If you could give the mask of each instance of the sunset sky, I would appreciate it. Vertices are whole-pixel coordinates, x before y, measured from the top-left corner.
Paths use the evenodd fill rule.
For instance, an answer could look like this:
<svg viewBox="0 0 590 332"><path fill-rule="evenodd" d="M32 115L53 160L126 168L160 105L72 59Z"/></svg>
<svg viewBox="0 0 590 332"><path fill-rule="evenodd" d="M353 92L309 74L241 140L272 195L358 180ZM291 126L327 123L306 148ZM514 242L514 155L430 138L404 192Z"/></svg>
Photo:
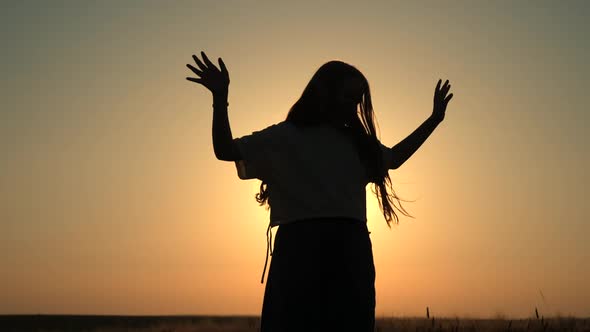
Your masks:
<svg viewBox="0 0 590 332"><path fill-rule="evenodd" d="M282 121L317 68L333 58L355 65L369 80L382 143L391 147L407 136L431 114L434 87L439 78L451 80L453 97L444 120L414 156L390 174L395 189L415 219L402 216L399 226L388 228L369 185L367 189L367 215L376 268L377 315L424 315L427 305L434 316L487 317L530 317L538 307L540 314L590 316L590 155L589 150L590 2L582 1L281 1L14 1L1 4L0 167L0 313L260 315L265 284L259 283L264 263L269 213L254 201L260 181L239 179L233 163L220 161L214 157L211 135L212 101L209 90L184 78L193 74L185 66L203 49L212 60L222 57L230 73L229 116L234 138Z"/></svg>

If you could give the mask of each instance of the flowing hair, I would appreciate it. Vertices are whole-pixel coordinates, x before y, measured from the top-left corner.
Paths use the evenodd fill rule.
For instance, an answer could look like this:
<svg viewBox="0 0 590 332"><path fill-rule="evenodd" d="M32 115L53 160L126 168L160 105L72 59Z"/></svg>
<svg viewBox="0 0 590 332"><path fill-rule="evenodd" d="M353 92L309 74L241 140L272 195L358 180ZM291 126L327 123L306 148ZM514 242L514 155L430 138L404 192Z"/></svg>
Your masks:
<svg viewBox="0 0 590 332"><path fill-rule="evenodd" d="M405 201L395 194L387 169L382 168L383 163L381 149L376 129L369 85L363 74L353 66L338 60L334 60L326 63L319 68L308 83L301 96L289 110L286 120L299 127L330 123L340 128L349 134L355 141L360 158L367 171L368 178L373 184L372 191L379 201L379 205L389 228L392 220L399 225L399 217L395 212L394 208L406 216L413 217L401 206L401 201ZM257 201L261 206L268 205L269 193L266 182L262 181L259 192L255 196ZM348 86L348 91L343 89Z"/></svg>

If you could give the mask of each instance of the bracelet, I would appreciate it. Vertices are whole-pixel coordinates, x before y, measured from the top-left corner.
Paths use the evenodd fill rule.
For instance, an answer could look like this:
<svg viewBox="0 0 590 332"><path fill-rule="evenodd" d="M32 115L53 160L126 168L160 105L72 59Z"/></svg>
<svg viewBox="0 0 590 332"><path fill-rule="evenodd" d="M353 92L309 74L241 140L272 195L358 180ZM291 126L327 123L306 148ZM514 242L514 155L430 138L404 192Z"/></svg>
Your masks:
<svg viewBox="0 0 590 332"><path fill-rule="evenodd" d="M212 104L213 108L221 107L225 107L229 106L229 103L227 102L226 101L225 105L221 105L214 103Z"/></svg>

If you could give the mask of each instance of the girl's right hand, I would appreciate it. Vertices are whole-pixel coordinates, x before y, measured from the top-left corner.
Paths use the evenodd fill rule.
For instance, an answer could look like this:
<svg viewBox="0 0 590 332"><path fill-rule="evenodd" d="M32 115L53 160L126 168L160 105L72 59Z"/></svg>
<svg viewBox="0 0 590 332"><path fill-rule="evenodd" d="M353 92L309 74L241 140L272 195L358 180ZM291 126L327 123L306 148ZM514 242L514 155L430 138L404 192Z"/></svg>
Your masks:
<svg viewBox="0 0 590 332"><path fill-rule="evenodd" d="M187 63L187 67L192 70L195 74L199 76L198 78L186 77L187 80L201 84L211 91L214 96L227 96L228 92L228 88L230 81L228 71L222 59L220 57L218 60L221 70L218 69L208 58L202 50L201 53L204 63L199 60L195 55L192 56L200 70Z"/></svg>
<svg viewBox="0 0 590 332"><path fill-rule="evenodd" d="M448 79L441 88L440 85L443 80L439 80L436 86L434 95L434 99L433 112L431 116L434 119L439 122L443 121L448 103L453 96L453 92L447 96L447 94L451 86Z"/></svg>

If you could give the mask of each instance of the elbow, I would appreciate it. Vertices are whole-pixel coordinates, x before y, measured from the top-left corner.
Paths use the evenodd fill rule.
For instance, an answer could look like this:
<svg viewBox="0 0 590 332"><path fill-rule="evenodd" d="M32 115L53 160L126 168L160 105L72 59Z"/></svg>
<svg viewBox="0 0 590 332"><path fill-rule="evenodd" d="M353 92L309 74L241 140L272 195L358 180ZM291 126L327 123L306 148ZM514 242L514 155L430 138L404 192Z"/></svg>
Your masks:
<svg viewBox="0 0 590 332"><path fill-rule="evenodd" d="M215 155L216 159L223 161L233 161L233 159L229 155L225 153L221 153L215 152Z"/></svg>
<svg viewBox="0 0 590 332"><path fill-rule="evenodd" d="M240 158L235 154L231 152L224 151L222 152L217 152L216 151L215 156L218 160L231 162L236 161L238 161Z"/></svg>
<svg viewBox="0 0 590 332"><path fill-rule="evenodd" d="M227 146L218 146L214 145L214 152L215 156L218 160L227 161L232 161L235 159L232 159L233 155L231 149L225 147Z"/></svg>
<svg viewBox="0 0 590 332"><path fill-rule="evenodd" d="M220 147L214 145L214 151L215 155L218 160L227 161L235 161L240 159L240 154L235 145L236 144L229 144Z"/></svg>
<svg viewBox="0 0 590 332"><path fill-rule="evenodd" d="M228 154L224 151L222 149L218 149L214 148L214 152L216 159L224 161L228 161Z"/></svg>

